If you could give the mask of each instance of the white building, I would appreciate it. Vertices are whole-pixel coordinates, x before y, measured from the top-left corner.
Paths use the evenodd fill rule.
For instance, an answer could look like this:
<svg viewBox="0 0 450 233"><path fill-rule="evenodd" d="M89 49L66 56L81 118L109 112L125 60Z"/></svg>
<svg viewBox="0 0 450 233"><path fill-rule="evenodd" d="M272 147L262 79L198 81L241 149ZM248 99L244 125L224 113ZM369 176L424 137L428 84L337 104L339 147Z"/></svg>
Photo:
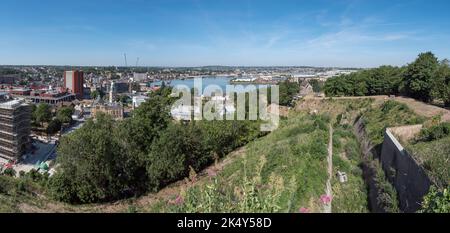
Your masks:
<svg viewBox="0 0 450 233"><path fill-rule="evenodd" d="M149 99L149 97L147 96L133 96L132 101L132 105L133 109L137 108L138 107L143 103Z"/></svg>

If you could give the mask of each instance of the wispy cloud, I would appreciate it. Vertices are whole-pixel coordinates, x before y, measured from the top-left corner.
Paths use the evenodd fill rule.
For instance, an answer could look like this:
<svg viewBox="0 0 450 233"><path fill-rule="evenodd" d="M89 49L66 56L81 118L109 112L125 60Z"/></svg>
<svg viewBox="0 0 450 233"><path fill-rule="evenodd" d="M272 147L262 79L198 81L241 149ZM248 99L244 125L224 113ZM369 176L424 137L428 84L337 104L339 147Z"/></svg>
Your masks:
<svg viewBox="0 0 450 233"><path fill-rule="evenodd" d="M329 33L324 34L314 38L307 40L306 44L312 47L326 47L328 48L338 46L359 45L372 42L391 42L403 40L410 40L417 39L414 32L397 32L393 33L387 32L375 32L365 31L350 29L344 29L337 32Z"/></svg>

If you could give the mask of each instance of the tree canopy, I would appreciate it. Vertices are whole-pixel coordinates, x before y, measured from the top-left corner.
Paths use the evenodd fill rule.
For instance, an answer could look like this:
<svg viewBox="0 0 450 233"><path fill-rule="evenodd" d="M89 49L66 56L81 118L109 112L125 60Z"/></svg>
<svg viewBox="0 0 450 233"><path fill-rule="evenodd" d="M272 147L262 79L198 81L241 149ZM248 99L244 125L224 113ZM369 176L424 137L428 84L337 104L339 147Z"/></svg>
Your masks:
<svg viewBox="0 0 450 233"><path fill-rule="evenodd" d="M71 123L72 119L72 115L74 111L74 109L70 107L63 107L59 109L56 114L56 119L57 119L62 123Z"/></svg>
<svg viewBox="0 0 450 233"><path fill-rule="evenodd" d="M36 124L38 124L42 125L42 123L45 123L50 122L50 121L52 117L51 109L50 105L49 105L45 103L41 103L37 105L32 114L33 116L33 118Z"/></svg>
<svg viewBox="0 0 450 233"><path fill-rule="evenodd" d="M441 100L446 106L450 106L450 71L449 64L447 60L440 62L432 52L421 53L415 61L403 67L382 66L377 68L369 69L356 72L331 78L327 80L324 86L324 90L327 96L358 96L381 95L395 95L399 94L411 97L422 101L429 102L435 100Z"/></svg>
<svg viewBox="0 0 450 233"><path fill-rule="evenodd" d="M433 80L435 77L437 69L438 71L439 62L433 53L429 52L425 53L421 53L415 61L407 66L404 75L404 83L405 91L407 95L423 101L428 102L432 99L431 92L432 94L432 88Z"/></svg>
<svg viewBox="0 0 450 233"><path fill-rule="evenodd" d="M96 120L88 120L83 127L72 133L63 137L58 148L58 171L49 181L50 190L55 199L72 203L87 203L109 201L141 194L147 191L155 191L167 184L187 176L190 170L198 171L216 159L228 152L261 135L258 122L242 121L205 121L185 123L173 122L169 114L169 107L173 100L169 97L170 91L162 90L153 94L150 99L135 110L132 117L119 122L114 121L110 116L100 114Z"/></svg>

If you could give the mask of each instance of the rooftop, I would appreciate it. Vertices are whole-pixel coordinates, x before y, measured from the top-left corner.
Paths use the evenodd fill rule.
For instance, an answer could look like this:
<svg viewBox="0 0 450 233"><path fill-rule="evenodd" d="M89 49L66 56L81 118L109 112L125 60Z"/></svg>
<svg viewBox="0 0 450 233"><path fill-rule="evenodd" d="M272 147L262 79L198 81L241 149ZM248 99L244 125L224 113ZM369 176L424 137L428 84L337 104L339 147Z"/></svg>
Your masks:
<svg viewBox="0 0 450 233"><path fill-rule="evenodd" d="M0 108L5 109L13 109L25 103L24 102L24 101L20 99L13 99L15 100L11 100L6 102L0 103Z"/></svg>

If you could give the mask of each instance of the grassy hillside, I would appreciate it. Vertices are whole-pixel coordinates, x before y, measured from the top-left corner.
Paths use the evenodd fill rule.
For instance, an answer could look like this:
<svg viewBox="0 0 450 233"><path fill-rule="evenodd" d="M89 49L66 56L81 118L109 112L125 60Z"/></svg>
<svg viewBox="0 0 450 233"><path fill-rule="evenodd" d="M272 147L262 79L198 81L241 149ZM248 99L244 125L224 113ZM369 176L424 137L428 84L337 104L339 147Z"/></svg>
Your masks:
<svg viewBox="0 0 450 233"><path fill-rule="evenodd" d="M319 199L324 194L327 175L326 167L327 145L329 137L328 126L331 119L322 114L317 116L296 113L288 119L283 121L279 129L267 136L247 145L244 154L230 163L218 174L210 175L209 181L205 184L199 185L195 184L173 196L168 202L162 201L155 205L151 211L162 212L299 212L300 210L308 212L322 212L322 204ZM366 188L358 165L361 158L357 142L350 128L339 127L334 137L337 142L334 146L336 153L332 161L337 164L334 172L345 171L349 177L349 182L341 184L334 178L332 179L334 196L333 205L333 212L368 212Z"/></svg>
<svg viewBox="0 0 450 233"><path fill-rule="evenodd" d="M327 175L327 146L329 139L329 125L333 124L333 168L332 187L333 195L332 212L368 212L367 189L362 176L361 164L362 160L358 142L353 133L352 124L357 114L364 114L369 133L374 140L379 140L384 128L388 126L422 122L423 118L417 116L403 105L394 102L376 103L370 100L335 100L331 99L304 103L308 108L304 111L291 112L288 118L282 119L279 129L262 138L257 139L227 156L221 161L199 174L192 171L185 181L176 182L158 193L151 193L140 198L124 200L114 204L87 205L79 206L64 205L47 199L38 185L33 184L24 190L19 181L2 176L0 194L0 212L41 211L57 207L56 211L93 212L267 212L297 212L301 210L307 212L321 212L323 207L319 197L325 193ZM348 182L340 183L335 175L338 171L345 172L348 177ZM319 110L317 115L307 114L315 109Z"/></svg>
<svg viewBox="0 0 450 233"><path fill-rule="evenodd" d="M364 181L360 165L362 161L360 148L357 140L352 131L351 125L337 125L334 127L333 142L333 174L337 174L338 171L346 173L348 181L344 183L340 183L337 176L334 176L332 181L333 195L333 212L349 213L356 212L358 213L363 212L369 212L368 205L367 187Z"/></svg>
<svg viewBox="0 0 450 233"><path fill-rule="evenodd" d="M438 187L442 189L448 186L450 181L450 135L436 140L413 142L406 145L406 149L420 162L429 176L432 177Z"/></svg>
<svg viewBox="0 0 450 233"><path fill-rule="evenodd" d="M366 111L362 116L364 120L366 131L373 145L377 145L382 143L384 136L384 132L387 127L393 127L398 126L419 124L423 123L426 119L416 114L405 104L396 102L396 101L389 100L384 103L378 107L376 106Z"/></svg>
<svg viewBox="0 0 450 233"><path fill-rule="evenodd" d="M0 175L0 213L7 213L22 212L27 209L30 210L33 208L40 208L46 205L49 201L45 197L41 195L42 191L41 187L39 185L24 178L19 180L5 175Z"/></svg>
<svg viewBox="0 0 450 233"><path fill-rule="evenodd" d="M151 211L166 212L296 212L302 207L307 208L311 211L318 212L322 209L318 199L324 192L327 177L326 168L327 145L328 139L328 119L323 116L314 116L300 115L288 119L281 122L280 128L267 136L247 145L244 154L230 163L219 174L210 174L209 180L206 184L198 185L194 184L185 190L181 190L178 196L174 196L168 204L160 203Z"/></svg>

